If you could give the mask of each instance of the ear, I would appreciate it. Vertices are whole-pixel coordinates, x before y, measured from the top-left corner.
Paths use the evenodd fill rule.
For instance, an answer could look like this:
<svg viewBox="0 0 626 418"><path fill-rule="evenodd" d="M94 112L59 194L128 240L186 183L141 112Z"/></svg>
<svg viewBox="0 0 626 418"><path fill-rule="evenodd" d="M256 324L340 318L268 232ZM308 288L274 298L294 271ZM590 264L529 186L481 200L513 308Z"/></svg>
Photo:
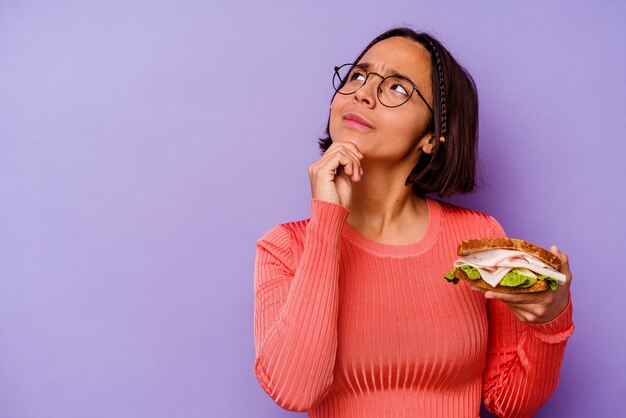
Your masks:
<svg viewBox="0 0 626 418"><path fill-rule="evenodd" d="M418 147L423 153L428 154L432 154L435 144L434 134L432 132L428 132L419 140L418 145Z"/></svg>

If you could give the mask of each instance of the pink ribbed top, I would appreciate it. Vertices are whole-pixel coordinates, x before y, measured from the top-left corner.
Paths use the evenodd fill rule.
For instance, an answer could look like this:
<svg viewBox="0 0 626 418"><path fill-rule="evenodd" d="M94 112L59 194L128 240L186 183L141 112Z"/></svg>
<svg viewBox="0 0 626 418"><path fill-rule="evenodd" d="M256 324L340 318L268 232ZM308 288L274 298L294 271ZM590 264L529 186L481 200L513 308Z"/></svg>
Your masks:
<svg viewBox="0 0 626 418"><path fill-rule="evenodd" d="M254 332L256 352L254 371L262 388L280 407L294 411L308 411L308 416L316 418L453 417L479 417L481 398L490 412L501 417L531 417L557 387L566 341L573 331L571 302L559 317L547 324L531 325L520 322L503 303L486 299L464 282L455 286L442 279L456 258L457 244L464 239L505 235L499 223L488 215L428 198L429 222L426 233L418 242L406 245L387 245L367 239L347 223L349 211L342 206L313 199L311 218L274 227L258 240L254 282L255 290Z"/></svg>

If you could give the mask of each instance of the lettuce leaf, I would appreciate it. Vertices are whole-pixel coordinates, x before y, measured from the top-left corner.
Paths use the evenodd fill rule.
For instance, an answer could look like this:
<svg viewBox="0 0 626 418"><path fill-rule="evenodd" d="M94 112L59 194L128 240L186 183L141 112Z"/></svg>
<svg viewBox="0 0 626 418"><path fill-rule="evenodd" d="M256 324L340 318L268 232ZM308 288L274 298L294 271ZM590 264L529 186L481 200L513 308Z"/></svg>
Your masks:
<svg viewBox="0 0 626 418"><path fill-rule="evenodd" d="M456 285L459 281L459 279L453 276L456 269L456 267L453 267L452 270L444 275L444 278L450 282Z"/></svg>
<svg viewBox="0 0 626 418"><path fill-rule="evenodd" d="M547 280L551 290L557 290L558 286L558 281L548 276L538 276L538 280Z"/></svg>
<svg viewBox="0 0 626 418"><path fill-rule="evenodd" d="M465 272L468 277L473 280L481 278L479 271L476 268L469 265L463 265L458 267ZM457 267L453 267L452 270L444 275L444 278L450 282L456 284L459 282L459 278L454 277L454 272L456 271Z"/></svg>
<svg viewBox="0 0 626 418"><path fill-rule="evenodd" d="M537 279L526 276L515 269L513 269L507 273L499 283L499 285L503 286L514 287L526 288L534 285L537 281Z"/></svg>
<svg viewBox="0 0 626 418"><path fill-rule="evenodd" d="M558 287L558 282L554 279L548 276L539 276L536 278L531 278L521 273L516 269L514 269L507 273L504 277L500 282L499 285L504 286L525 288L533 285L539 280L544 280L548 281L549 286L551 290L556 290Z"/></svg>
<svg viewBox="0 0 626 418"><path fill-rule="evenodd" d="M463 270L470 279L473 280L479 279L481 278L480 273L478 269L469 265L461 265L459 268Z"/></svg>

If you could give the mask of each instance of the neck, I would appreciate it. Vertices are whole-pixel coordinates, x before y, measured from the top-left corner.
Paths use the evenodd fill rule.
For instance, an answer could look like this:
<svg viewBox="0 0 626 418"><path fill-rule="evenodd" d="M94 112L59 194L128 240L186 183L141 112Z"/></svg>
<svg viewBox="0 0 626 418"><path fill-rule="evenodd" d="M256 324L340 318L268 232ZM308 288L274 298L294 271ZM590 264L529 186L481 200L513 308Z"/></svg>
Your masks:
<svg viewBox="0 0 626 418"><path fill-rule="evenodd" d="M348 223L356 229L365 234L375 237L382 237L401 234L405 228L428 220L428 209L425 199L414 194L411 185L404 185L408 173L406 169L402 167L392 168L380 166L364 166L364 174L361 180L352 184L352 193Z"/></svg>

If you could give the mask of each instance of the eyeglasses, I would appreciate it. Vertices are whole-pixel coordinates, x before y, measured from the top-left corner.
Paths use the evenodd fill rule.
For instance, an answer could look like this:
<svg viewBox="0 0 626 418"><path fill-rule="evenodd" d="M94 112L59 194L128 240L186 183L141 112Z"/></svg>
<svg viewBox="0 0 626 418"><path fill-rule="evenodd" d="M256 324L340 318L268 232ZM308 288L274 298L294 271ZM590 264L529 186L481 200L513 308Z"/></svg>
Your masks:
<svg viewBox="0 0 626 418"><path fill-rule="evenodd" d="M433 114L435 113L424 97L410 79L396 75L386 77L374 72L369 72L363 67L357 64L351 64L349 63L334 67L333 86L337 93L344 95L349 95L354 93L366 83L368 77L373 74L383 78L377 88L377 98L382 105L392 108L401 106L409 100L415 91Z"/></svg>

